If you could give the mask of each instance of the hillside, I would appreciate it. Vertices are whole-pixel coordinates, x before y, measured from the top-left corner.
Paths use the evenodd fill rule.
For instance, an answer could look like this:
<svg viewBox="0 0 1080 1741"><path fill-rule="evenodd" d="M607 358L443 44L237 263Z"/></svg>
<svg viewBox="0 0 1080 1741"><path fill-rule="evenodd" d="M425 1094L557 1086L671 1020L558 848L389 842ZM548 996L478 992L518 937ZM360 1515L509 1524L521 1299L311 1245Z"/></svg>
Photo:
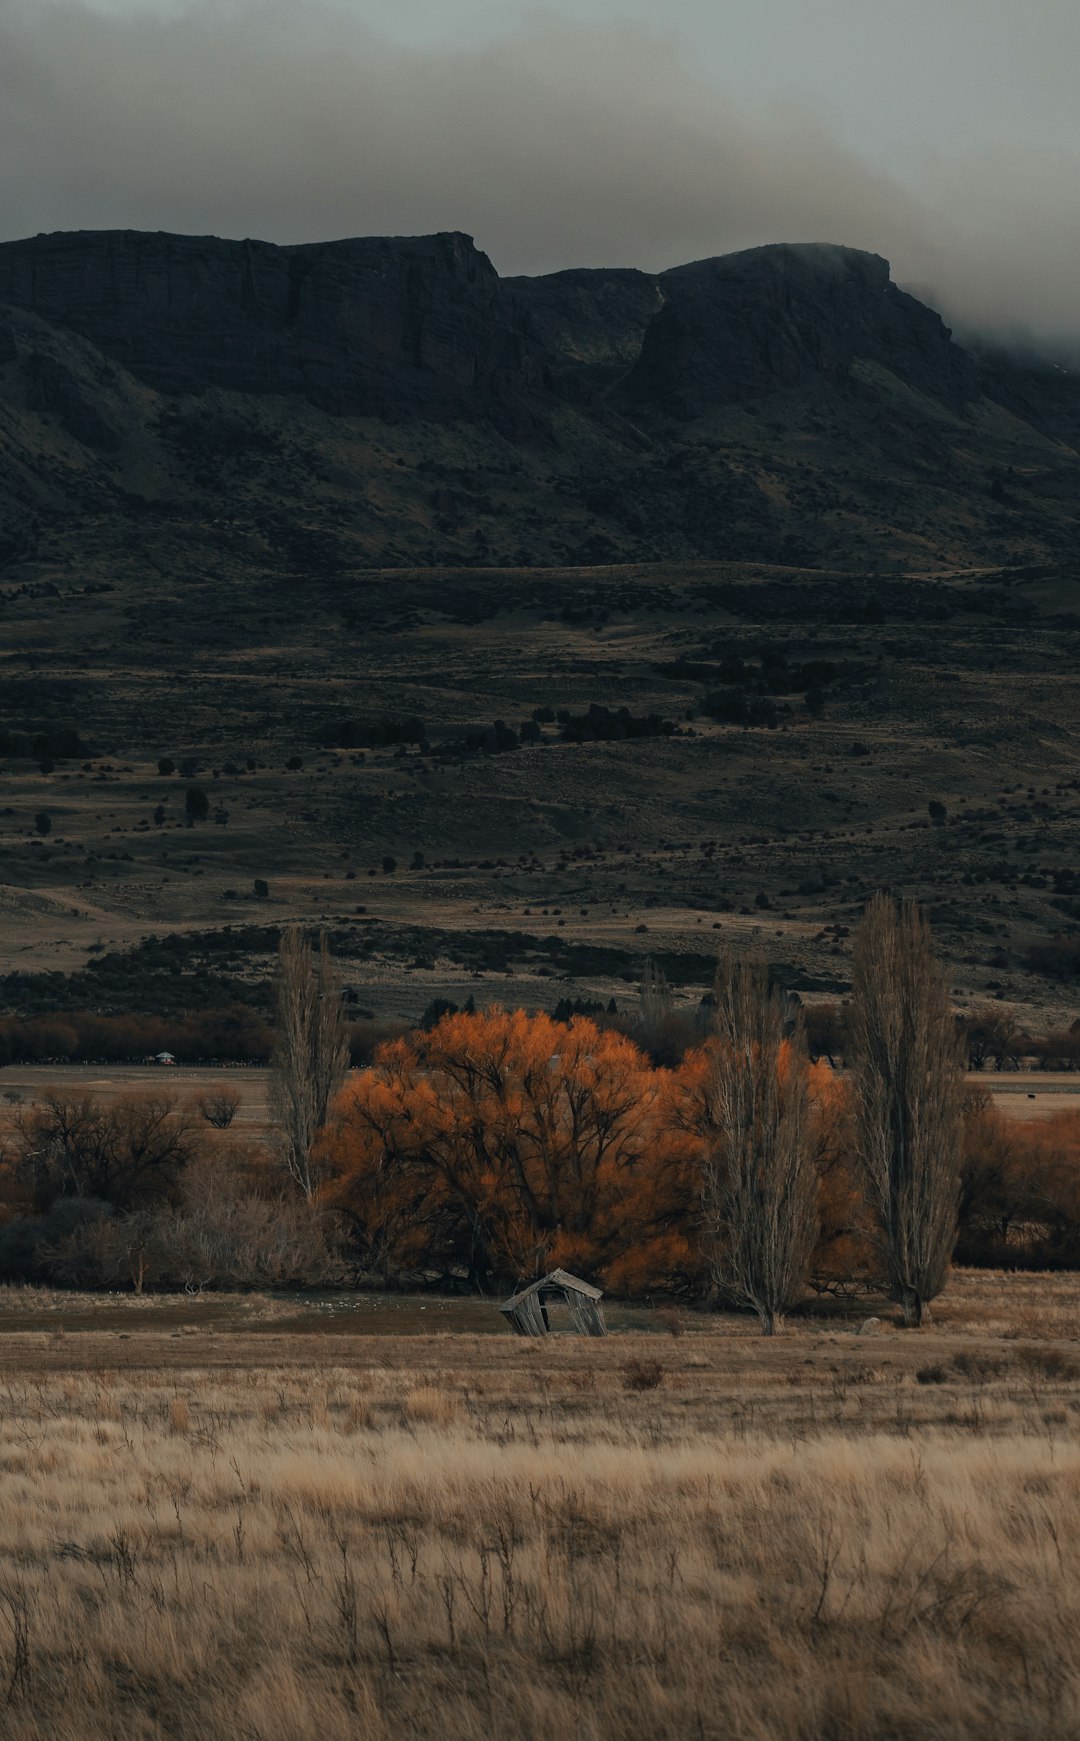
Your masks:
<svg viewBox="0 0 1080 1741"><path fill-rule="evenodd" d="M71 562L72 516L109 514L118 553L133 522L157 521L155 541L174 569L228 502L231 571L256 580L298 566L323 571L402 564L576 564L669 560L743 560L886 570L1071 561L1075 549L1080 386L1060 372L972 358L955 344L938 316L892 285L884 260L843 248L773 247L678 268L655 277L628 271L563 272L544 279L502 281L467 236L354 241L299 248L130 233L45 236L0 246L0 370L5 578L25 579Z"/></svg>
<svg viewBox="0 0 1080 1741"><path fill-rule="evenodd" d="M933 311L892 285L885 261L843 248L779 246L649 274L622 269L503 280L464 235L289 247L132 233L89 233L0 244L0 773L0 896L8 1007L197 1001L199 973L241 985L265 975L268 928L295 915L334 923L359 1008L417 1014L431 995L631 996L646 953L660 956L696 1002L721 934L765 943L808 997L843 993L850 923L868 889L887 881L931 902L961 1001L996 995L1043 1020L1072 1017L1075 972L1047 968L1038 948L1076 925L1080 385L1054 365L963 350ZM171 932L194 940L145 974L125 951ZM194 781L213 801L189 829L183 794Z"/></svg>

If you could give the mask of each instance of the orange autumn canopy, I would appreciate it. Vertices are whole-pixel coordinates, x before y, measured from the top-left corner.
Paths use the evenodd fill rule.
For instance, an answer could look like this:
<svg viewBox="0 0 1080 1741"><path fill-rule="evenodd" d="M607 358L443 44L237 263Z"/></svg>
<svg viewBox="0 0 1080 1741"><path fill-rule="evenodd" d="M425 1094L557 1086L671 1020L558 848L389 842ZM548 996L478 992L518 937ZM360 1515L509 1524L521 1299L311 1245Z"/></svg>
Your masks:
<svg viewBox="0 0 1080 1741"><path fill-rule="evenodd" d="M548 1017L492 1008L482 1014L447 1015L430 1034L413 1034L381 1048L374 1065L345 1094L324 1156L333 1178L329 1199L362 1222L373 1251L399 1267L438 1264L464 1267L472 1281L481 1284L494 1272L529 1277L559 1264L598 1276L635 1247L641 1260L653 1247L666 1272L684 1270L689 1256L685 1225L693 1190L688 1165L695 1141L673 1115L679 1090L672 1073L656 1069L630 1039L581 1017L564 1024Z"/></svg>

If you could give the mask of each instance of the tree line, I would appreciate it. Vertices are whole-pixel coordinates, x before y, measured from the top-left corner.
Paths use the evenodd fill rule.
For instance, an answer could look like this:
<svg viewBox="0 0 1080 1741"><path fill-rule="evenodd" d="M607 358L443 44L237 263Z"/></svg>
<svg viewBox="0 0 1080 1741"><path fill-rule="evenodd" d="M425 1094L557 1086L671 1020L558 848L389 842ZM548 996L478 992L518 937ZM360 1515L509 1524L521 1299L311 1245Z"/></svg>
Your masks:
<svg viewBox="0 0 1080 1741"><path fill-rule="evenodd" d="M577 1014L564 1021L520 1010L448 1011L429 1026L384 1041L368 1067L349 1077L350 1039L340 988L326 945L287 931L280 946L269 1137L253 1142L213 1098L183 1108L167 1095L122 1097L105 1106L88 1096L53 1096L13 1115L0 1157L0 1276L111 1286L438 1285L493 1292L561 1264L621 1295L722 1302L754 1312L767 1334L813 1295L884 1291L914 1326L940 1290L951 1261L1069 1265L1080 1260L1077 1119L1013 1126L965 1084L966 1049L921 913L882 895L870 903L856 940L842 1073L812 1046L803 1013L756 960L721 959L707 1035L667 1056L661 1042L669 1008L660 976L647 972L637 1034Z"/></svg>
<svg viewBox="0 0 1080 1741"><path fill-rule="evenodd" d="M433 1266L463 1273L471 1287L567 1266L625 1292L687 1291L754 1310L767 1334L776 1331L817 1274L822 1282L874 1278L915 1325L942 1286L958 1233L962 1163L963 1062L947 994L925 921L914 906L882 897L870 903L856 946L849 1080L809 1057L802 1019L759 962L722 959L716 982L713 1033L674 1067L657 1066L629 1037L580 1017L565 1025L519 1011L446 1016L427 1034L413 1034L386 1047L343 1095L315 1154L325 1200L348 1216L372 1266L386 1275Z"/></svg>
<svg viewBox="0 0 1080 1741"><path fill-rule="evenodd" d="M1080 1069L1080 1018L1068 1026L1039 1033L1022 1028L1015 1011L1006 1004L988 1001L955 1018L968 1071L975 1073L1002 1073L1029 1068L1042 1071L1071 1072ZM834 1064L843 1064L849 1048L851 1011L849 1004L825 999L807 1011L807 1038L812 1056L825 1056Z"/></svg>
<svg viewBox="0 0 1080 1741"><path fill-rule="evenodd" d="M262 1015L243 1004L234 1003L226 1007L194 1011L176 1018L144 1014L104 1015L82 1009L24 1018L0 1017L0 1066L51 1062L138 1063L165 1051L186 1063L226 1060L239 1063L266 1064L272 1056L276 1036Z"/></svg>

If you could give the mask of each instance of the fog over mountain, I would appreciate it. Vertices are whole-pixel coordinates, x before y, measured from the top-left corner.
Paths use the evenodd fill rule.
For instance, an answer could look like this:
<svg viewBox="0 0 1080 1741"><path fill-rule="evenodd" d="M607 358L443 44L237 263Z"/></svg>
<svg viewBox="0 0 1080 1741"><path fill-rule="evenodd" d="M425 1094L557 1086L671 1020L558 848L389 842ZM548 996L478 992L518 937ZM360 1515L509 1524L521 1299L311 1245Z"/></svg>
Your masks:
<svg viewBox="0 0 1080 1741"><path fill-rule="evenodd" d="M354 15L318 4L253 3L118 15L66 0L0 0L0 237L57 229L127 227L304 241L334 236L461 229L480 237L503 274L585 265L634 265L648 269L771 241L833 241L885 254L896 276L966 330L986 327L1072 340L1080 331L1074 285L1080 254L1080 214L1070 193L1080 172L1080 138L1063 125L1018 141L1014 129L970 145L925 141L928 172L918 183L851 145L851 128L816 101L783 98L786 70L779 50L776 99L762 102L699 71L677 39L630 19L576 25L552 16L524 18L493 39L465 35L455 45L394 41ZM1027 10L1054 15L1066 34L1076 28L1050 3ZM1061 37L1046 33L1046 60L1060 59Z"/></svg>

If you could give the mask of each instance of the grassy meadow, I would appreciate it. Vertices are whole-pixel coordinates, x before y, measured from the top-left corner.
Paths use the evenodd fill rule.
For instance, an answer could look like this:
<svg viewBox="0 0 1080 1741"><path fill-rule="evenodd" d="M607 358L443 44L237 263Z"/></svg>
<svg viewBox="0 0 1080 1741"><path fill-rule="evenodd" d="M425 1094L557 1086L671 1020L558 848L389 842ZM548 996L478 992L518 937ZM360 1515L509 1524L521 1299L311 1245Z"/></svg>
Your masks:
<svg viewBox="0 0 1080 1741"><path fill-rule="evenodd" d="M235 1133L262 1140L270 1127L267 1102L268 1070L259 1066L182 1065L172 1066L107 1064L15 1064L3 1070L1 1122L7 1122L19 1107L50 1095L90 1095L105 1104L130 1094L165 1093L182 1103L196 1103L201 1095L223 1090L236 1092L240 1099L233 1127ZM1003 1114L1020 1122L1080 1110L1080 1078L1055 1072L1028 1071L1013 1073L986 1072L968 1075L968 1086L985 1090Z"/></svg>
<svg viewBox="0 0 1080 1741"><path fill-rule="evenodd" d="M860 1336L861 1316L795 1320L787 1337L765 1343L742 1318L655 1312L599 1342L476 1334L475 1306L350 1323L280 1299L113 1301L6 1289L0 1301L0 1733L14 1741L340 1741L357 1736L474 1741L490 1736L823 1741L1055 1736L1080 1733L1075 1637L1080 1614L1080 1571L1070 1545L1080 1529L1080 1352L1074 1343L1080 1286L1076 1278L957 1273L924 1332L903 1334L887 1319Z"/></svg>

